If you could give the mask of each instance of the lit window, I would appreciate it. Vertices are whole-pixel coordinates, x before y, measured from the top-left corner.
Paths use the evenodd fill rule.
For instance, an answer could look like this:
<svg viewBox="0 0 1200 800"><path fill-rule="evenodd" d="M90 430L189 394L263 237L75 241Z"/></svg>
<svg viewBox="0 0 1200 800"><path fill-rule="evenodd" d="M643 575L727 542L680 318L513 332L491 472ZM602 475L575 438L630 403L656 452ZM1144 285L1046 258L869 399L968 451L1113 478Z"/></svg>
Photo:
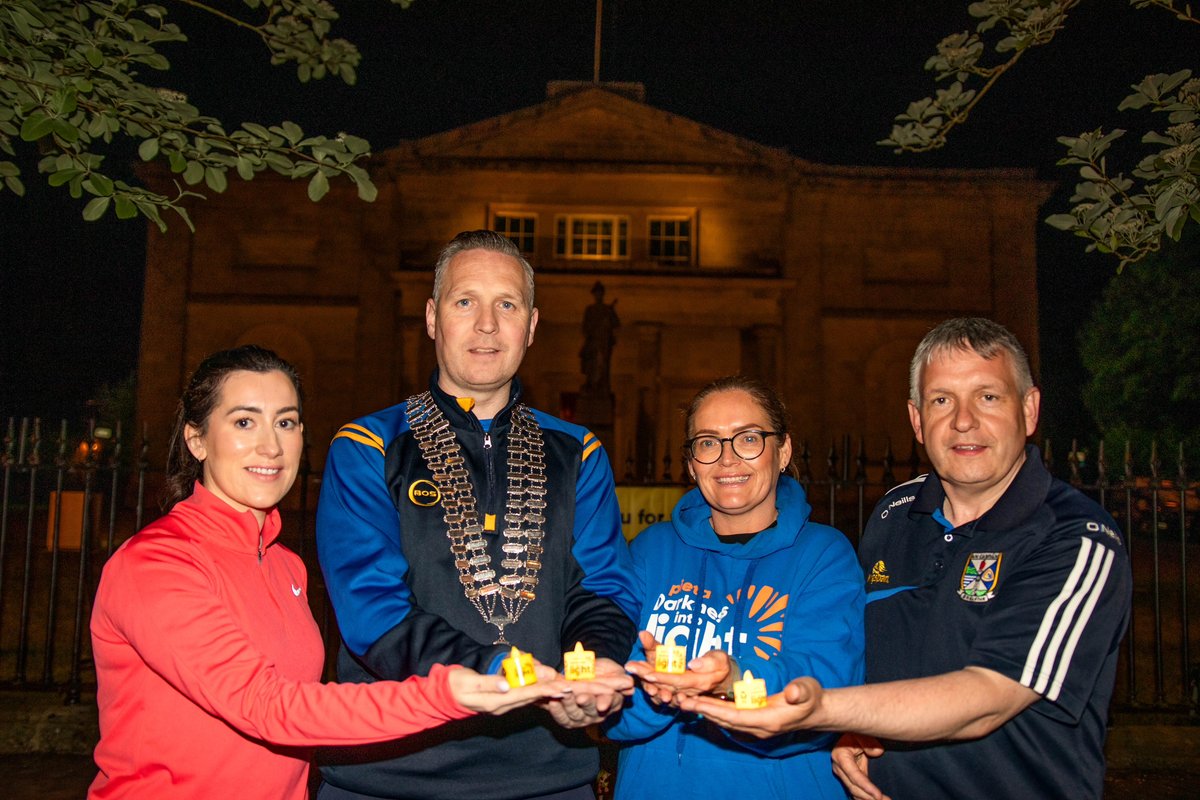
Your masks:
<svg viewBox="0 0 1200 800"><path fill-rule="evenodd" d="M494 217L493 230L504 235L514 243L525 257L535 255L536 215L498 214Z"/></svg>
<svg viewBox="0 0 1200 800"><path fill-rule="evenodd" d="M651 217L649 221L648 252L650 259L663 263L682 264L691 264L692 252L692 220L687 217Z"/></svg>
<svg viewBox="0 0 1200 800"><path fill-rule="evenodd" d="M623 260L628 258L628 219L622 216L604 215L566 215L557 217L556 242L556 256L565 259L594 260Z"/></svg>

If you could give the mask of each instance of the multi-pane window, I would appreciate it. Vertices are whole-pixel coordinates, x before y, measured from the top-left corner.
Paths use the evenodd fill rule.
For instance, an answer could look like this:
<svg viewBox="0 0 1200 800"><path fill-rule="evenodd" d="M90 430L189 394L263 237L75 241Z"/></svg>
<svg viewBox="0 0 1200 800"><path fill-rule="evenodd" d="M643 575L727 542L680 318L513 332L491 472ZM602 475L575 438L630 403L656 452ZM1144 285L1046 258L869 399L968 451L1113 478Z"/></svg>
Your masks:
<svg viewBox="0 0 1200 800"><path fill-rule="evenodd" d="M555 252L557 257L567 259L596 260L628 260L628 217L613 215L562 215L557 218Z"/></svg>
<svg viewBox="0 0 1200 800"><path fill-rule="evenodd" d="M663 263L682 264L692 263L692 220L687 217L649 217L648 254L650 259Z"/></svg>
<svg viewBox="0 0 1200 800"><path fill-rule="evenodd" d="M535 252L536 215L530 214L498 214L494 216L493 230L504 235L514 243L524 256L533 256Z"/></svg>

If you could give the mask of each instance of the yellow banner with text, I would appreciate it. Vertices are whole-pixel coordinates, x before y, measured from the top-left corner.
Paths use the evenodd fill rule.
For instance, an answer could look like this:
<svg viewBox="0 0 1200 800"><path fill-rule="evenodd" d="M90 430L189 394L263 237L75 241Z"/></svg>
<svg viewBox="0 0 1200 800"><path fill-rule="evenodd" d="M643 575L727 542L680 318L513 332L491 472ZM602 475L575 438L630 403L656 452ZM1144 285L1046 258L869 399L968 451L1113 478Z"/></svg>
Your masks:
<svg viewBox="0 0 1200 800"><path fill-rule="evenodd" d="M673 508L686 491L687 487L672 485L650 486L617 486L616 491L621 512L623 531L626 541L630 541L644 529L657 522L670 519Z"/></svg>

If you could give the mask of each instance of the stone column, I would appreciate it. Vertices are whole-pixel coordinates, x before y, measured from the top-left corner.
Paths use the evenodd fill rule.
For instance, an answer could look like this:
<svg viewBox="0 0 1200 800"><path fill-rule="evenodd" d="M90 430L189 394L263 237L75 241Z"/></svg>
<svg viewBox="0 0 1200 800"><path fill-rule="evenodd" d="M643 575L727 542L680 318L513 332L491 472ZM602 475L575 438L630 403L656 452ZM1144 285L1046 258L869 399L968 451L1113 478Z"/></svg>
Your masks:
<svg viewBox="0 0 1200 800"><path fill-rule="evenodd" d="M140 447L143 433L148 437L150 449L146 455L152 465L165 465L168 439L171 433L176 402L181 393L190 365L185 363L188 301L193 238L183 225L175 224L165 234L148 222L146 264L138 371L136 430L126 446ZM160 473L150 473L160 478Z"/></svg>

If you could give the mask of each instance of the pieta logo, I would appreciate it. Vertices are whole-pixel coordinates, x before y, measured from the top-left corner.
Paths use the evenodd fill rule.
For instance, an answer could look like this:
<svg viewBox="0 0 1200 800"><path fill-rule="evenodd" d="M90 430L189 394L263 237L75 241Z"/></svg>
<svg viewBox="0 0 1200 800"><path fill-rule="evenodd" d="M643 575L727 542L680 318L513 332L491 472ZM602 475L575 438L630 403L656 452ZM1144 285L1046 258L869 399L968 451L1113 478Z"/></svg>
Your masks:
<svg viewBox="0 0 1200 800"><path fill-rule="evenodd" d="M408 489L408 498L413 504L424 507L433 506L440 502L441 498L440 492L436 484L428 480L421 479L413 482Z"/></svg>

